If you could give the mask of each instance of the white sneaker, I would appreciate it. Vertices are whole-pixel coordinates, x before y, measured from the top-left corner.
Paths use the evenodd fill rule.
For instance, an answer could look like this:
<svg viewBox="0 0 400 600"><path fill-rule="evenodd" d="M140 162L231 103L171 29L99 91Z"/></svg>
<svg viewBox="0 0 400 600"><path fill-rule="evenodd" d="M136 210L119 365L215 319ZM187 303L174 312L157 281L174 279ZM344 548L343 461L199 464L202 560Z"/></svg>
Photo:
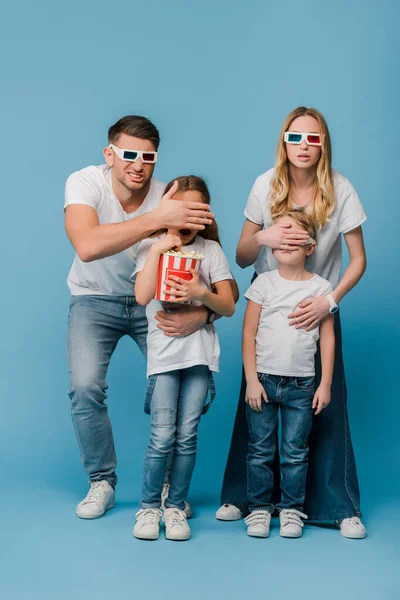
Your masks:
<svg viewBox="0 0 400 600"><path fill-rule="evenodd" d="M167 481L163 486L161 497L161 509L163 509L164 511L165 506L165 502L168 497L170 485ZM185 506L184 511L186 515L187 518L191 518L193 515L193 511L191 506L189 503L185 502Z"/></svg>
<svg viewBox="0 0 400 600"><path fill-rule="evenodd" d="M224 504L217 510L216 515L216 519L226 521L231 521L240 520L243 515L240 509L235 506L231 504Z"/></svg>
<svg viewBox="0 0 400 600"><path fill-rule="evenodd" d="M269 537L270 533L270 529L271 515L269 511L263 510L255 510L248 515L244 520L247 526L247 535L254 537L259 537L264 538Z"/></svg>
<svg viewBox="0 0 400 600"><path fill-rule="evenodd" d="M340 522L336 520L335 525L341 530L341 535L347 538L356 539L361 539L366 538L367 532L365 527L359 518L354 516L354 517L344 519Z"/></svg>
<svg viewBox="0 0 400 600"><path fill-rule="evenodd" d="M182 541L187 540L191 537L191 531L187 521L186 515L184 511L177 508L166 508L164 511L163 521L164 521L166 529L165 535L166 539L178 541Z"/></svg>
<svg viewBox="0 0 400 600"><path fill-rule="evenodd" d="M160 509L156 508L146 508L139 510L136 514L136 522L133 531L133 536L139 539L152 540L158 539L159 535L160 519L162 514Z"/></svg>
<svg viewBox="0 0 400 600"><path fill-rule="evenodd" d="M302 536L304 523L303 523L301 518L308 519L307 515L304 514L297 510L293 509L285 509L279 512L280 522L280 536L290 538L298 538Z"/></svg>
<svg viewBox="0 0 400 600"><path fill-rule="evenodd" d="M90 489L86 497L77 505L76 514L79 518L86 519L93 519L98 518L104 515L106 511L114 507L115 505L115 492L111 485L106 480L99 481L93 482L92 481Z"/></svg>

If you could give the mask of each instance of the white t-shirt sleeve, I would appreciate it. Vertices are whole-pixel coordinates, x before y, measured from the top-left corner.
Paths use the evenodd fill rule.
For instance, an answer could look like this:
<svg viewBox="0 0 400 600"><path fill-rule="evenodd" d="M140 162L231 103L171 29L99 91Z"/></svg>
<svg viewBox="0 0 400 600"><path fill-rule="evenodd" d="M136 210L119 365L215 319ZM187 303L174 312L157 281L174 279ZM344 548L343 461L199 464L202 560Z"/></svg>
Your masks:
<svg viewBox="0 0 400 600"><path fill-rule="evenodd" d="M150 249L154 243L158 240L154 238L147 238L139 243L137 250L135 267L130 277L130 280L133 281L136 275L141 271L142 271L145 265Z"/></svg>
<svg viewBox="0 0 400 600"><path fill-rule="evenodd" d="M244 214L246 218L256 224L260 225L264 225L264 221L261 203L259 190L260 186L260 182L258 178L253 185L245 207Z"/></svg>
<svg viewBox="0 0 400 600"><path fill-rule="evenodd" d="M351 183L348 180L341 193L339 218L338 221L339 233L346 234L359 226L367 220L367 217L357 194Z"/></svg>
<svg viewBox="0 0 400 600"><path fill-rule="evenodd" d="M95 179L89 178L87 174L78 171L71 174L66 181L65 190L65 196L64 209L68 206L74 204L82 204L90 206L97 210L101 200L101 189Z"/></svg>
<svg viewBox="0 0 400 600"><path fill-rule="evenodd" d="M245 293L244 295L247 299L252 301L258 304L263 305L266 299L266 285L267 283L266 278L261 275L259 275L254 281Z"/></svg>
<svg viewBox="0 0 400 600"><path fill-rule="evenodd" d="M216 242L214 242L211 248L211 252L209 266L210 271L209 274L211 285L220 281L234 279L230 271L228 262L222 249L220 245Z"/></svg>

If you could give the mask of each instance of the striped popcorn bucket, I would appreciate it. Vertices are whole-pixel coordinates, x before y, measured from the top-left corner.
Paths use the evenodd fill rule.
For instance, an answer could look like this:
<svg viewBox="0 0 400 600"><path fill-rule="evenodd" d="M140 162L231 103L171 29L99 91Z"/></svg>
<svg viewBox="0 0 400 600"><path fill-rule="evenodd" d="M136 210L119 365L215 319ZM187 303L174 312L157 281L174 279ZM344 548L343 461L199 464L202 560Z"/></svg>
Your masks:
<svg viewBox="0 0 400 600"><path fill-rule="evenodd" d="M171 291L171 287L165 285L164 281L169 279L170 276L176 276L188 281L192 280L192 275L189 270L190 268L199 273L202 259L189 258L163 253L160 257L158 269L156 292L155 299L162 301L175 301L175 297ZM183 303L187 304L191 304L191 300Z"/></svg>

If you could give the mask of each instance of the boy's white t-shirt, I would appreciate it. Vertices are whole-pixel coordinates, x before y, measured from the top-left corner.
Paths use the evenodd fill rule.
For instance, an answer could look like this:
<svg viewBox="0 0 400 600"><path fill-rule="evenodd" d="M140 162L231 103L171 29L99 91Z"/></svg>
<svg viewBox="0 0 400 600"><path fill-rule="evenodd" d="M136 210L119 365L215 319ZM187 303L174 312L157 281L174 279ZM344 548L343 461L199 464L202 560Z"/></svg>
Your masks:
<svg viewBox="0 0 400 600"><path fill-rule="evenodd" d="M155 209L159 203L164 192L165 184L152 177L149 191L142 204L135 212L126 213L113 191L111 180L111 169L106 165L88 167L71 174L66 183L64 209L71 204L82 204L90 206L96 210L100 224L120 223L142 215ZM130 296L135 295L130 276L135 266L138 243L133 246L112 256L85 263L76 254L67 280L71 295L99 295Z"/></svg>
<svg viewBox="0 0 400 600"><path fill-rule="evenodd" d="M305 267L310 272L316 273L331 282L335 289L339 283L342 260L342 240L341 235L351 231L365 222L367 218L357 194L350 181L338 172L332 171L336 205L326 224L317 234L317 244L315 252L306 259ZM249 196L244 212L247 219L266 228L270 227L272 223L270 212L270 201L271 191L270 184L275 169L271 169L256 179ZM278 268L279 264L273 255L271 247L263 247L254 265L255 269L258 274Z"/></svg>
<svg viewBox="0 0 400 600"><path fill-rule="evenodd" d="M207 365L211 371L218 372L220 349L218 338L214 325L205 325L192 334L182 337L168 337L157 327L158 323L155 318L157 311L165 310L163 303L157 300L153 300L146 306L146 314L148 321L147 352L147 376L191 367L197 365ZM225 280L233 279L227 260L220 245L216 242L196 236L194 243L184 247L185 252L194 250L205 257L201 264L200 279L204 286L211 290L212 284ZM135 269L131 276L132 282L137 274L143 269L151 246L160 238L145 239L140 243L137 254ZM171 308L170 302L167 306L167 310ZM201 305L200 301L193 304Z"/></svg>
<svg viewBox="0 0 400 600"><path fill-rule="evenodd" d="M285 279L280 275L278 269L260 274L254 281L245 294L246 298L262 306L256 338L256 364L257 372L276 375L299 377L315 376L314 357L319 337L319 326L307 332L289 325L288 315L296 310L299 304L310 297L326 295L333 290L330 282L315 274L311 279L305 281L289 280Z"/></svg>

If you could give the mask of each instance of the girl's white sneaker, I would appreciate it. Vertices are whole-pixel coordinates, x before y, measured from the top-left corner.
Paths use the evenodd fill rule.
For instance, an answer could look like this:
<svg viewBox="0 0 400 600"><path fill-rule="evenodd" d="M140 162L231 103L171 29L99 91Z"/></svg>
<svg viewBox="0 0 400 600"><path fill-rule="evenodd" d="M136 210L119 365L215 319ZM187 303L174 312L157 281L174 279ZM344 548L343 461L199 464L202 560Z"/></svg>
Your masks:
<svg viewBox="0 0 400 600"><path fill-rule="evenodd" d="M165 508L164 512L163 521L164 521L166 530L165 535L166 539L177 541L183 541L188 540L191 536L191 531L187 521L186 513L182 510L177 508Z"/></svg>
<svg viewBox="0 0 400 600"><path fill-rule="evenodd" d="M232 504L224 504L217 510L216 515L217 520L230 521L240 520L243 515L240 509Z"/></svg>
<svg viewBox="0 0 400 600"><path fill-rule="evenodd" d="M168 482L164 482L161 497L161 509L164 510L165 506L165 502L168 497L170 485ZM185 506L184 511L188 519L192 517L193 515L193 511L191 506L189 503L185 502Z"/></svg>
<svg viewBox="0 0 400 600"><path fill-rule="evenodd" d="M133 531L133 536L139 539L150 540L156 540L159 536L159 531L161 512L158 508L147 508L139 510L136 514L136 522Z"/></svg>
<svg viewBox="0 0 400 600"><path fill-rule="evenodd" d="M307 515L304 514L297 510L293 509L285 509L279 512L280 522L280 536L290 538L298 538L302 536L304 524L301 518L308 519Z"/></svg>
<svg viewBox="0 0 400 600"><path fill-rule="evenodd" d="M334 522L339 529L340 527L341 535L347 538L354 539L361 539L366 538L367 532L365 527L359 518L354 516L354 517L344 519L341 521Z"/></svg>
<svg viewBox="0 0 400 600"><path fill-rule="evenodd" d="M258 537L265 538L270 535L270 529L271 515L269 511L265 510L255 510L248 515L244 520L247 526L247 535L254 537Z"/></svg>

